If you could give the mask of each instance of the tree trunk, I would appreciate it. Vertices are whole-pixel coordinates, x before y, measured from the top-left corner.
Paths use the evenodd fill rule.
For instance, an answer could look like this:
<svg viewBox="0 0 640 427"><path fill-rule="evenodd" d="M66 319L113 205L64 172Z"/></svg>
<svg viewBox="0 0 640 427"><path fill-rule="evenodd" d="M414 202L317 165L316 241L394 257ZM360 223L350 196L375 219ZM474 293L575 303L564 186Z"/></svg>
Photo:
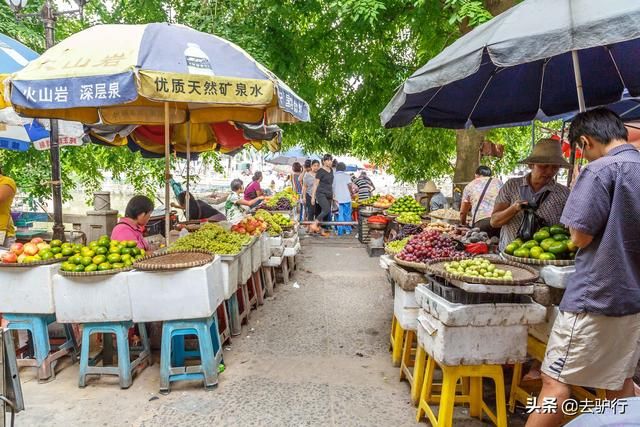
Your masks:
<svg viewBox="0 0 640 427"><path fill-rule="evenodd" d="M461 197L461 193L467 183L474 179L475 171L479 165L480 158L479 149L487 131L481 131L474 129L456 131L456 164L453 182L454 205L458 207L458 199ZM494 16L498 15L514 5L514 0L484 0L484 4L488 11ZM472 30L464 22L460 27L460 31L464 34Z"/></svg>

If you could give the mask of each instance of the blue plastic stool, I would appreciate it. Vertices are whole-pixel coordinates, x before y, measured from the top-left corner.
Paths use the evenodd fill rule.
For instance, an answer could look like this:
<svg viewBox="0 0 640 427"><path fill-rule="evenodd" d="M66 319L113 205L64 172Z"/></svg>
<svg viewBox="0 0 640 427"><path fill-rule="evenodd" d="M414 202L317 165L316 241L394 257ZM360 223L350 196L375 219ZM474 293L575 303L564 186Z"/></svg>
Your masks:
<svg viewBox="0 0 640 427"><path fill-rule="evenodd" d="M138 370L142 370L151 359L150 346L144 323L139 323L138 327L143 348L137 358L131 363L128 336L129 328L134 325L131 321L119 322L89 323L82 324L83 330L80 363L80 368L79 387L86 387L86 375L114 375L119 376L120 387L125 389L131 386L132 382L133 372ZM89 349L90 335L96 333L109 334L113 334L116 339L118 358L118 366L92 366L92 361L89 360Z"/></svg>
<svg viewBox="0 0 640 427"><path fill-rule="evenodd" d="M218 328L217 316L214 314L211 318L167 321L163 322L161 350L160 383L160 392L167 395L170 391L170 383L174 381L200 379L204 380L205 389L210 390L218 385L218 367L222 360L222 352ZM199 350L185 350L185 339L186 335L197 335ZM185 366L185 358L200 358L200 365Z"/></svg>
<svg viewBox="0 0 640 427"><path fill-rule="evenodd" d="M7 330L25 330L30 332L31 336L31 342L33 347L34 359L18 359L18 366L37 367L39 381L46 381L55 378L54 362L66 355L70 354L74 362L77 354L77 346L70 325L64 325L65 329L66 341L61 345L52 353L51 348L48 330L48 325L55 322L55 314L4 314L3 317L8 323Z"/></svg>

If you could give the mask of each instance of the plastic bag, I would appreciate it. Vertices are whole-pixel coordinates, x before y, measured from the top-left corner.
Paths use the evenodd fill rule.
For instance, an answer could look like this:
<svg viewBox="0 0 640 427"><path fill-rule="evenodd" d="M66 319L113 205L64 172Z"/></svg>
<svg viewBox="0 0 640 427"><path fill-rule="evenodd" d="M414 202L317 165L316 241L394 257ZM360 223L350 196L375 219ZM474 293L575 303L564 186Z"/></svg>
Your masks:
<svg viewBox="0 0 640 427"><path fill-rule="evenodd" d="M529 207L523 207L524 216L517 233L517 236L521 238L524 242L531 240L535 232L545 225L545 221L535 213L535 210Z"/></svg>

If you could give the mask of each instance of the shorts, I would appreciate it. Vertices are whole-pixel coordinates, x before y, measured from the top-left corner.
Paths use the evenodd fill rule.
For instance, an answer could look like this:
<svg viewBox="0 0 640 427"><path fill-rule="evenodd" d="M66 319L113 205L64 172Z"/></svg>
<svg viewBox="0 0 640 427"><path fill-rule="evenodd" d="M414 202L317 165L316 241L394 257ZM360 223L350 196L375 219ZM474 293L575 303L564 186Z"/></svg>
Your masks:
<svg viewBox="0 0 640 427"><path fill-rule="evenodd" d="M626 379L633 377L640 355L640 313L621 317L602 316L589 313L573 313L560 311L555 321L548 342L542 370L545 374L565 384L609 390L621 390Z"/></svg>

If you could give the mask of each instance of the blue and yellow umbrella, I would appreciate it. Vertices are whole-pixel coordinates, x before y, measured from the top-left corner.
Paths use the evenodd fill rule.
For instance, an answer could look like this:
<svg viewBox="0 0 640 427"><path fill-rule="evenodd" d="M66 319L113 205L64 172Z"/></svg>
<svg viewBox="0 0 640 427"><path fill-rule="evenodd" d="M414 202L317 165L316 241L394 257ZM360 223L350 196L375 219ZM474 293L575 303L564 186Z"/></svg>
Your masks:
<svg viewBox="0 0 640 427"><path fill-rule="evenodd" d="M210 125L231 122L269 125L310 120L309 105L281 80L238 46L217 36L196 31L186 26L157 23L142 25L98 25L77 33L59 43L11 77L10 99L19 113L30 117L53 118L79 121L87 125L106 126L140 125L145 126L164 125L163 132L153 129L152 136L163 134L167 184L165 191L165 205L169 207L169 155L171 146L186 143L186 156L190 158L190 143L193 134L205 135L204 143L215 149L220 146L207 136L214 130ZM136 140L139 146L148 143L143 136ZM167 209L166 234L168 238L169 213Z"/></svg>
<svg viewBox="0 0 640 427"><path fill-rule="evenodd" d="M288 86L238 46L217 36L196 31L186 26L160 23L141 25L98 25L75 34L64 40L12 76L11 81L11 101L20 113L27 116L75 120L87 124L131 124L152 125L165 123L164 103L169 102L169 120L171 124L180 124L189 121L193 124L233 121L249 123L290 123L310 120L308 104L292 91Z"/></svg>

